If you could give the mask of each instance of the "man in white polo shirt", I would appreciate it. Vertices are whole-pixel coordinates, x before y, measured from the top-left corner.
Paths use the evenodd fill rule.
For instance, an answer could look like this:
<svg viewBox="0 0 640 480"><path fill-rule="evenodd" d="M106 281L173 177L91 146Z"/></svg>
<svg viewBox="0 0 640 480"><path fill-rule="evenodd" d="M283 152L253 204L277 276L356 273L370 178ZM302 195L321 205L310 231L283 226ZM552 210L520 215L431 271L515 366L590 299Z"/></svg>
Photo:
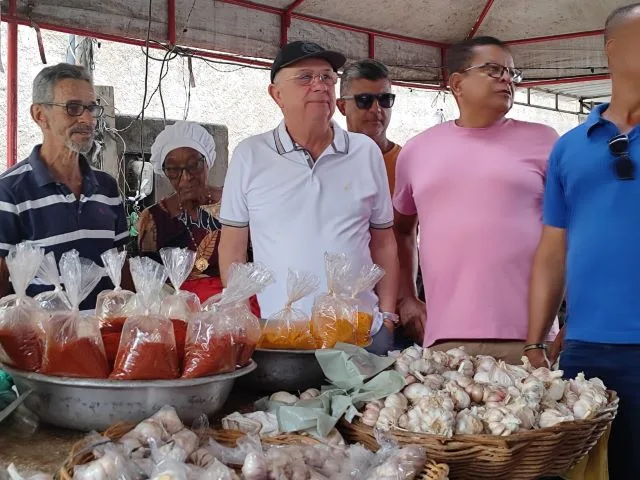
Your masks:
<svg viewBox="0 0 640 480"><path fill-rule="evenodd" d="M394 326L398 318L394 315L398 284L398 261L396 244L392 228L393 213L383 157L377 145L365 135L347 132L331 120L336 106L337 71L346 61L342 54L326 50L314 43L297 41L284 46L273 63L269 93L283 112L284 119L274 130L246 139L234 151L223 190L221 213L222 232L219 253L220 269L224 283L231 263L245 261L250 230L255 261L263 263L275 272L276 283L266 288L259 298L262 315L266 318L285 306L287 269L313 272L325 283L324 252L346 253L356 266L377 263L387 272L374 292L366 292L361 299L378 305L381 314L374 319L372 352L385 353L392 343ZM295 305L310 314L314 298L306 298Z"/></svg>

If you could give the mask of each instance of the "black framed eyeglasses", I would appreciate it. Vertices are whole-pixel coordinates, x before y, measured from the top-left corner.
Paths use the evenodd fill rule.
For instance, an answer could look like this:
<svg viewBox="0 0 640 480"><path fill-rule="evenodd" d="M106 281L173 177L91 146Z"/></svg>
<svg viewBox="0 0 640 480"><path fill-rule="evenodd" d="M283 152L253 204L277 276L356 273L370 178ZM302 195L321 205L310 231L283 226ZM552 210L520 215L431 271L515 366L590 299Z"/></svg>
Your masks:
<svg viewBox="0 0 640 480"><path fill-rule="evenodd" d="M352 95L340 97L345 100L353 99L359 109L363 109L367 110L371 108L375 99L381 108L390 109L394 104L396 95L392 93L371 94L365 93Z"/></svg>
<svg viewBox="0 0 640 480"><path fill-rule="evenodd" d="M499 79L504 75L505 71L513 83L517 84L523 81L523 72L519 69L505 66L490 62L480 65L473 65L468 67L461 72L464 73L474 69L478 70L492 78Z"/></svg>
<svg viewBox="0 0 640 480"><path fill-rule="evenodd" d="M55 106L64 107L66 111L69 116L82 116L86 109L92 116L97 117L101 117L104 112L104 107L100 105L93 103L86 105L82 103L78 102L69 102L67 103L43 103L43 105Z"/></svg>
<svg viewBox="0 0 640 480"><path fill-rule="evenodd" d="M629 153L629 140L628 136L624 134L620 134L611 139L608 144L610 151L615 158L613 165L614 172L617 178L624 181L635 179L635 164L631 159Z"/></svg>
<svg viewBox="0 0 640 480"><path fill-rule="evenodd" d="M206 161L204 157L200 157L199 159L189 161L186 165L182 166L171 166L163 165L163 171L169 180L180 180L182 176L185 171L192 177L202 173Z"/></svg>

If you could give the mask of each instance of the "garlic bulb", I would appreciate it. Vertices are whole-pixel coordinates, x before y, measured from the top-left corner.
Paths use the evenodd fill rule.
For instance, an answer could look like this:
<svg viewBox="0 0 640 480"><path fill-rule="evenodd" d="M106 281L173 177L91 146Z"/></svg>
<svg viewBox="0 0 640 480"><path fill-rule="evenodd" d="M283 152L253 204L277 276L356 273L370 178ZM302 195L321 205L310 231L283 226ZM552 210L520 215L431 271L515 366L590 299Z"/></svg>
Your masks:
<svg viewBox="0 0 640 480"><path fill-rule="evenodd" d="M395 363L394 366L395 371L399 373L404 376L408 374L409 372L409 366L412 360L411 361L406 357L402 356L398 358L397 358Z"/></svg>
<svg viewBox="0 0 640 480"><path fill-rule="evenodd" d="M310 388L303 392L300 396L300 400L306 400L316 398L320 395L321 392L318 389L314 388Z"/></svg>
<svg viewBox="0 0 640 480"><path fill-rule="evenodd" d="M493 357L481 355L477 355L475 359L476 372L483 372L481 371L489 372L493 367L497 365L497 361Z"/></svg>
<svg viewBox="0 0 640 480"><path fill-rule="evenodd" d="M514 386L516 382L514 377L508 370L506 364L502 361L500 361L492 367L489 371L482 370L478 370L474 377L474 382L479 383L498 384L506 387L510 386Z"/></svg>
<svg viewBox="0 0 640 480"><path fill-rule="evenodd" d="M537 418L535 411L527 402L524 398L522 398L508 404L504 407L517 418L520 420L520 430L529 430L534 428Z"/></svg>
<svg viewBox="0 0 640 480"><path fill-rule="evenodd" d="M439 390L443 385L446 379L442 375L438 374L430 374L423 377L422 383L427 386L435 390Z"/></svg>
<svg viewBox="0 0 640 480"><path fill-rule="evenodd" d="M544 428L550 427L562 422L574 420L573 415L563 415L563 413L555 409L547 409L541 413L539 421L539 427Z"/></svg>
<svg viewBox="0 0 640 480"><path fill-rule="evenodd" d="M375 426L378 420L381 408L377 404L373 403L368 403L366 406L364 411L362 415L362 421L365 425L370 426Z"/></svg>
<svg viewBox="0 0 640 480"><path fill-rule="evenodd" d="M549 382L545 393L546 397L552 400L557 401L561 400L564 395L564 391L565 387L564 382L561 378L555 378Z"/></svg>
<svg viewBox="0 0 640 480"><path fill-rule="evenodd" d="M442 367L435 362L427 359L419 359L417 360L413 360L409 365L409 372L418 378L422 375L422 376L442 371Z"/></svg>
<svg viewBox="0 0 640 480"><path fill-rule="evenodd" d="M423 384L419 383L415 383L404 388L403 392L407 399L414 403L420 398L434 393L434 390Z"/></svg>
<svg viewBox="0 0 640 480"><path fill-rule="evenodd" d="M461 360L458 366L458 372L459 372L466 377L472 378L474 376L475 372L475 368L472 360L468 358L464 358L466 359Z"/></svg>
<svg viewBox="0 0 640 480"><path fill-rule="evenodd" d="M564 373L562 370L550 370L545 367L539 367L532 372L532 376L533 375L538 378L545 383L546 387L552 380L557 379L561 379Z"/></svg>
<svg viewBox="0 0 640 480"><path fill-rule="evenodd" d="M464 389L469 395L471 399L474 403L478 403L482 402L484 393L484 385L476 383L472 383Z"/></svg>
<svg viewBox="0 0 640 480"><path fill-rule="evenodd" d="M450 357L446 354L448 353L437 351L432 351L431 358L432 361L444 367L449 367L450 361Z"/></svg>
<svg viewBox="0 0 640 480"><path fill-rule="evenodd" d="M453 401L454 405L457 410L461 410L465 409L469 407L471 402L471 398L461 386L454 382L448 383L445 388L445 391L449 392Z"/></svg>
<svg viewBox="0 0 640 480"><path fill-rule="evenodd" d="M506 364L505 367L506 369L516 381L525 379L531 374L524 366L510 365Z"/></svg>
<svg viewBox="0 0 640 480"><path fill-rule="evenodd" d="M478 415L469 409L459 411L456 417L455 434L462 434L471 435L484 433L484 424Z"/></svg>
<svg viewBox="0 0 640 480"><path fill-rule="evenodd" d="M501 436L507 436L515 432L519 429L521 422L520 420L505 408L499 408L488 409L484 416L488 429L491 434Z"/></svg>
<svg viewBox="0 0 640 480"><path fill-rule="evenodd" d="M538 405L541 401L545 394L545 387L543 382L538 378L530 374L520 385L522 395L529 405Z"/></svg>
<svg viewBox="0 0 640 480"><path fill-rule="evenodd" d="M464 349L464 347L455 348L445 351L449 358L449 367L453 368L457 368L463 360L469 359L469 355Z"/></svg>
<svg viewBox="0 0 640 480"><path fill-rule="evenodd" d="M427 433L449 437L453 435L455 423L455 415L452 411L439 408L433 408L426 410L419 407L414 407L408 411L408 426L411 431L418 432Z"/></svg>
<svg viewBox="0 0 640 480"><path fill-rule="evenodd" d="M406 374L404 378L405 378L405 383L406 385L410 385L418 382L418 381L415 376L414 376L410 374Z"/></svg>
<svg viewBox="0 0 640 480"><path fill-rule="evenodd" d="M270 401L282 403L286 405L292 405L296 403L299 399L298 397L285 391L281 391L275 393L270 396Z"/></svg>
<svg viewBox="0 0 640 480"><path fill-rule="evenodd" d="M423 358L423 348L416 345L412 345L414 346L409 347L402 351L402 356L408 359L419 359Z"/></svg>
<svg viewBox="0 0 640 480"><path fill-rule="evenodd" d="M398 408L404 410L408 407L408 400L406 396L401 393L396 393L390 395L386 398L384 403L385 407L393 407Z"/></svg>
<svg viewBox="0 0 640 480"><path fill-rule="evenodd" d="M486 403L493 402L503 402L506 398L508 393L506 388L502 386L498 385L486 385L484 388L483 397L482 401Z"/></svg>
<svg viewBox="0 0 640 480"><path fill-rule="evenodd" d="M455 408L454 402L449 394L443 391L438 391L431 394L422 397L415 401L414 405L426 411L432 408L437 408L454 412Z"/></svg>
<svg viewBox="0 0 640 480"><path fill-rule="evenodd" d="M378 419L376 425L377 428L384 431L388 430L397 425L398 419L404 412L403 410L395 407L386 407L380 410Z"/></svg>
<svg viewBox="0 0 640 480"><path fill-rule="evenodd" d="M593 418L597 410L597 404L589 400L589 398L585 396L581 396L574 404L572 410L576 419L586 419Z"/></svg>

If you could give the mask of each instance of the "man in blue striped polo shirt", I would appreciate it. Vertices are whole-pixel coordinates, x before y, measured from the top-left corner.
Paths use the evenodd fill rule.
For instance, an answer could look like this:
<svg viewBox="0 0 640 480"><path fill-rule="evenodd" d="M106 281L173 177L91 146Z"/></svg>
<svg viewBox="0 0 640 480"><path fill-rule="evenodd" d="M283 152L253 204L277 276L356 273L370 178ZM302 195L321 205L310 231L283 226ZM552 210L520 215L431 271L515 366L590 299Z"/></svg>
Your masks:
<svg viewBox="0 0 640 480"><path fill-rule="evenodd" d="M85 157L93 145L96 120L103 112L103 107L97 104L91 77L83 67L67 64L59 64L42 70L34 79L31 115L43 132L43 143L34 148L30 156L0 176L0 295L6 295L10 289L5 259L11 246L23 241L34 241L48 252L53 251L57 260L66 251L76 249L82 256L102 265L100 255L108 249L125 245L128 238L128 226L116 181L108 174L92 168ZM104 289L112 287L108 278L104 277L93 292L80 306L82 310L94 308L97 294ZM27 291L31 296L52 287L34 283Z"/></svg>
<svg viewBox="0 0 640 480"><path fill-rule="evenodd" d="M640 57L637 52L640 41L640 2L616 9L608 18L605 28L605 44L612 84L611 102L594 108L586 122L564 135L557 143L550 157L544 199L544 228L532 270L530 296L530 320L526 354L535 366L548 365L542 341L559 307L565 286L567 294L567 319L564 346L560 356L560 367L568 378L582 372L588 377L599 377L609 389L616 390L620 400L618 414L613 423L608 447L608 460L610 479L637 479L640 471L640 375L637 370L640 362ZM579 416L589 412L574 412Z"/></svg>

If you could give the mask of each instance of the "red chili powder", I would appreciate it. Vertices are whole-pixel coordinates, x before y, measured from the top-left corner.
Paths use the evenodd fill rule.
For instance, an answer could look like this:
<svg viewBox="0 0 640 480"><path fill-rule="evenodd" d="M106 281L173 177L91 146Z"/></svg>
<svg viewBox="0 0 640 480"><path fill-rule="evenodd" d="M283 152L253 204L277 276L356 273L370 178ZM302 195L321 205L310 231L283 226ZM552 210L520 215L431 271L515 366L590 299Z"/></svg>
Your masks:
<svg viewBox="0 0 640 480"><path fill-rule="evenodd" d="M0 344L8 357L5 361L11 366L22 370L31 371L35 371L40 368L42 352L42 347L39 334L35 328L24 325L21 325L15 328L8 328L0 329Z"/></svg>
<svg viewBox="0 0 640 480"><path fill-rule="evenodd" d="M88 337L78 338L78 339L62 343L57 342L53 340L48 341L46 347L42 362L42 366L40 373L56 376L90 378L107 378L109 374L109 366L101 345L96 340Z"/></svg>
<svg viewBox="0 0 640 480"><path fill-rule="evenodd" d="M130 338L128 342L119 349L115 362L115 367L109 378L125 380L155 380L174 379L179 377L180 373L177 353L174 345L166 343L148 342L136 342L135 335Z"/></svg>
<svg viewBox="0 0 640 480"><path fill-rule="evenodd" d="M196 341L187 343L185 350L185 356L183 378L194 378L235 371L236 359L236 348L234 340L231 334L225 334L221 336L212 338L206 343Z"/></svg>

